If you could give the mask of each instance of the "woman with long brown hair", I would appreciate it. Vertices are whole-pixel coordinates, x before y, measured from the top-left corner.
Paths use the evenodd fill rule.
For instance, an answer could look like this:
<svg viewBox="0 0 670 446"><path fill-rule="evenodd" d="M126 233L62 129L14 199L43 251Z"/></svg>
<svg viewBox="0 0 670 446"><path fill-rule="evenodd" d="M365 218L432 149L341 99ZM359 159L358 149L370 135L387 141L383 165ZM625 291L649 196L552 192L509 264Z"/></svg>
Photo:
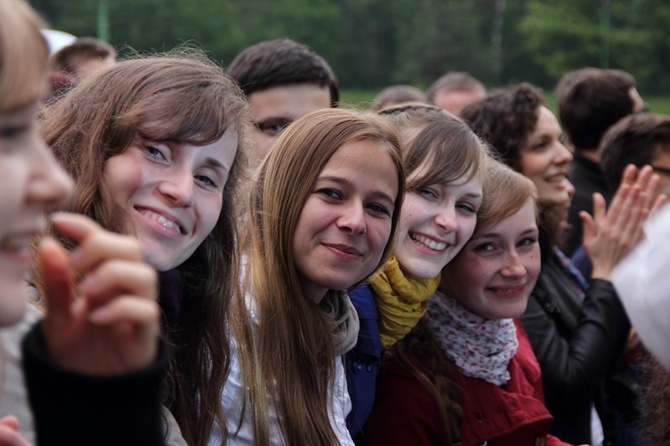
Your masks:
<svg viewBox="0 0 670 446"><path fill-rule="evenodd" d="M70 196L73 184L38 135L37 109L47 90L47 45L39 30L40 21L27 2L20 0L3 0L0 5L0 325L3 329L0 347L0 404L13 415L17 405L7 392L27 385L39 444L100 445L162 445L161 392L162 379L167 365L167 348L158 340L159 311L156 302L156 272L143 262L137 239L105 231L86 217L64 213L50 214L49 219L57 233L78 245L70 254L59 243L49 239L40 240L36 255L44 286L44 296L49 310L40 323L33 325L23 339L5 337L9 327L20 319L26 308L25 277L30 267L32 242L41 237L47 224L47 212L62 206ZM18 417L0 417L0 445L23 446L28 444L18 432L24 413L17 413ZM5 372L8 365L15 372L21 362L25 376ZM10 349L22 352L22 360L5 352Z"/></svg>
<svg viewBox="0 0 670 446"><path fill-rule="evenodd" d="M213 422L223 423L220 394L227 375L229 360L226 314L236 279L235 187L244 163L242 144L247 125L245 101L240 91L222 69L206 59L203 54L192 50L123 61L83 82L66 95L47 106L43 112L41 130L56 157L77 183L69 210L89 216L105 228L137 237L145 257L161 274L161 305L164 314L163 329L174 350L170 371L168 406L175 417L188 444L195 446L206 444Z"/></svg>
<svg viewBox="0 0 670 446"><path fill-rule="evenodd" d="M399 216L405 181L397 135L391 124L381 117L344 110L329 109L311 113L294 122L280 136L269 155L261 165L251 185L247 226L240 246L245 258L240 292L231 321L235 344L231 373L223 393L223 404L227 418L228 441L232 444L299 444L322 445L353 444L344 423L350 407L342 357L355 344L358 332L358 318L345 290L364 280L383 263L390 251Z"/></svg>

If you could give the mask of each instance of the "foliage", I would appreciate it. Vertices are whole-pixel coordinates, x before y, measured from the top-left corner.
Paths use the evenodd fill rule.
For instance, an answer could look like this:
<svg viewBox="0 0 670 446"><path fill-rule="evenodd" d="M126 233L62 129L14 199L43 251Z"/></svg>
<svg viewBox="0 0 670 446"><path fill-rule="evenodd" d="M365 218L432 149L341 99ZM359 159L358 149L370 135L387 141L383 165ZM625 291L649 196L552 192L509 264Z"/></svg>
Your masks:
<svg viewBox="0 0 670 446"><path fill-rule="evenodd" d="M344 88L375 89L395 83L407 83L426 88L435 79L447 71L468 71L492 87L527 81L551 90L563 72L585 66L606 66L624 69L635 76L643 93L665 93L670 86L670 42L665 31L670 19L670 4L661 0L563 0L559 2L546 0L79 0L30 0L53 27L81 36L97 34L98 7L103 1L108 5L111 43L119 47L125 45L143 51L164 51L186 42L199 46L225 66L242 49L261 40L286 37L308 44L330 61Z"/></svg>

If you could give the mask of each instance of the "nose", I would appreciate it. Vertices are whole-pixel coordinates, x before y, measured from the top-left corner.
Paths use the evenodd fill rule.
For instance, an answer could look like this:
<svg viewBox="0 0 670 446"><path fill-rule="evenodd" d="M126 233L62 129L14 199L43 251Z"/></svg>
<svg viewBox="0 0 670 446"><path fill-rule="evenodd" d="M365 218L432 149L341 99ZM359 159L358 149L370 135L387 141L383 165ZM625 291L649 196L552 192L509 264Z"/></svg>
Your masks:
<svg viewBox="0 0 670 446"><path fill-rule="evenodd" d="M192 206L194 199L194 179L190 166L173 165L170 169L165 171L165 176L159 180L157 188L161 195L167 198L172 206L181 207L188 207Z"/></svg>
<svg viewBox="0 0 670 446"><path fill-rule="evenodd" d="M501 270L501 274L505 277L510 278L520 278L526 275L526 269L521 260L517 252L513 251L506 257L504 266Z"/></svg>
<svg viewBox="0 0 670 446"><path fill-rule="evenodd" d="M362 203L358 202L353 202L348 206L342 207L342 212L337 221L337 224L340 229L353 234L365 234L367 230L367 226L365 216L365 210Z"/></svg>
<svg viewBox="0 0 670 446"><path fill-rule="evenodd" d="M458 228L458 224L456 216L456 211L454 205L451 204L447 206L442 206L439 213L435 217L435 222L444 232L449 233L456 232Z"/></svg>
<svg viewBox="0 0 670 446"><path fill-rule="evenodd" d="M31 152L35 154L35 158L29 161L32 169L27 190L28 200L33 203L37 204L47 210L63 207L71 197L73 191L74 185L72 178L66 173L56 160L48 147L35 135L32 142L36 150Z"/></svg>
<svg viewBox="0 0 670 446"><path fill-rule="evenodd" d="M573 160L573 156L569 149L563 144L559 142L557 145L554 160L555 164L565 164L569 163Z"/></svg>

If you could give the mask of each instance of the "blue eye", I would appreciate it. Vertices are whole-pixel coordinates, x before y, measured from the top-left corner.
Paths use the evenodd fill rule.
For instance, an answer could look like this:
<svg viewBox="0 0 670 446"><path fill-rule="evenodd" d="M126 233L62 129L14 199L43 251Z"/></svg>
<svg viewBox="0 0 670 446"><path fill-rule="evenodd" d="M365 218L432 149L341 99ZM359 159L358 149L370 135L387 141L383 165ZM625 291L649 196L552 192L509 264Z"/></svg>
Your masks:
<svg viewBox="0 0 670 446"><path fill-rule="evenodd" d="M342 193L339 191L335 189L329 188L325 188L317 191L317 193L318 193L327 197L328 198L337 200L341 200L342 198Z"/></svg>
<svg viewBox="0 0 670 446"><path fill-rule="evenodd" d="M528 237L523 239L518 243L518 247L519 246L525 247L532 246L536 243L537 243L537 239L532 237Z"/></svg>
<svg viewBox="0 0 670 446"><path fill-rule="evenodd" d="M496 248L494 244L490 242L486 242L481 244L480 244L475 247L475 251L482 252L486 252L486 253L494 251Z"/></svg>
<svg viewBox="0 0 670 446"><path fill-rule="evenodd" d="M418 191L419 194L424 197L430 199L434 199L438 198L438 194L432 189L428 188L423 188Z"/></svg>
<svg viewBox="0 0 670 446"><path fill-rule="evenodd" d="M218 186L216 182L209 177L204 175L197 175L196 174L195 179L205 185L212 188L218 188Z"/></svg>
<svg viewBox="0 0 670 446"><path fill-rule="evenodd" d="M477 210L474 206L473 206L469 204L465 203L463 204L459 204L457 207L465 212L469 214L476 214Z"/></svg>
<svg viewBox="0 0 670 446"><path fill-rule="evenodd" d="M161 161L166 159L164 155L161 151L161 150L153 146L148 145L144 145L145 152L150 159L155 160Z"/></svg>
<svg viewBox="0 0 670 446"><path fill-rule="evenodd" d="M392 216L392 212L388 210L385 206L377 203L373 203L369 205L368 204L368 208L372 210L373 212L381 214L388 217Z"/></svg>

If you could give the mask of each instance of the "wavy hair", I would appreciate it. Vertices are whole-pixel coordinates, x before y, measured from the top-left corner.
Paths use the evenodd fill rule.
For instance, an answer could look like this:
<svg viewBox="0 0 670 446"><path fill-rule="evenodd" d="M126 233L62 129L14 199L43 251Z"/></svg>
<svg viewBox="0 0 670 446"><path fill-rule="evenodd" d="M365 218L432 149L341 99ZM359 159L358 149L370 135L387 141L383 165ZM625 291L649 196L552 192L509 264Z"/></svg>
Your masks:
<svg viewBox="0 0 670 446"><path fill-rule="evenodd" d="M539 109L544 103L540 92L530 84L524 83L512 88L493 92L488 95L484 99L465 107L461 114L464 121L499 154L504 162L515 170L520 172L521 151L526 147L529 137L533 132L537 124Z"/></svg>
<svg viewBox="0 0 670 446"><path fill-rule="evenodd" d="M235 82L200 52L180 50L172 53L123 61L87 80L44 109L41 130L56 157L77 183L70 210L91 217L107 229L122 232L123 214L109 199L110 192L103 190L103 172L108 159L124 151L136 134L151 140L176 141L196 145L206 145L220 139L226 131L235 131L239 134L236 158L223 192L222 211L214 228L190 258L177 267L181 275L179 295L179 313L174 324L164 323L164 330L175 351L169 368L175 389L170 407L188 444L197 446L206 444L214 421L224 426L220 396L228 372L230 349L227 333L227 310L238 276L236 250L235 200L236 189L244 162L243 142L247 124L245 99Z"/></svg>
<svg viewBox="0 0 670 446"><path fill-rule="evenodd" d="M244 304L244 292L236 299L237 311L232 318L238 343L245 385L249 389L256 444L269 444L267 394L274 395L284 438L287 444L308 444L315 445L338 444L328 416L328 395L333 383L335 355L332 336L323 310L303 294L295 264L293 244L297 222L304 205L326 163L339 148L352 142L369 141L385 147L396 168L398 191L392 216L392 229L379 266L386 260L392 247L404 191L405 179L397 133L391 124L379 116L335 109L327 109L311 113L296 121L282 133L270 154L260 167L250 191L250 215L242 246L248 258L245 284L249 293L256 298L258 325L250 324Z"/></svg>

